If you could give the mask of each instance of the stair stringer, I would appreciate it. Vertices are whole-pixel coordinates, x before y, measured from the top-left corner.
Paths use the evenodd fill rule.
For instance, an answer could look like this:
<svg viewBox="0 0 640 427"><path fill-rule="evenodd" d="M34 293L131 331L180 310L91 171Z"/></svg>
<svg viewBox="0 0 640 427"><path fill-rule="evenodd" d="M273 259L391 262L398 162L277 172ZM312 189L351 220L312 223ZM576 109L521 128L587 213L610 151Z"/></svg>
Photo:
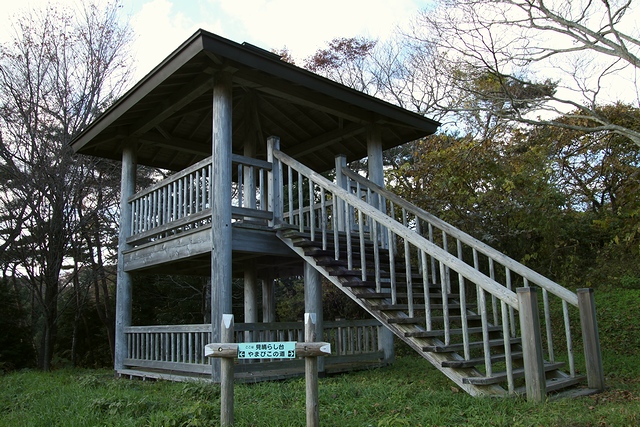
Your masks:
<svg viewBox="0 0 640 427"><path fill-rule="evenodd" d="M330 271L322 266L318 265L316 258L305 254L303 249L294 245L292 240L283 235L283 231L279 230L276 235L293 251L312 266L329 281L365 310L372 316L425 359L463 390L473 396L485 396L489 395L500 396L507 395L507 391L499 385L490 385L478 386L464 383L462 378L477 377L483 377L482 373L473 368L447 368L442 366L442 362L462 359L457 353L436 353L424 351L422 346L433 345L444 345L443 341L433 338L420 338L406 337L404 333L419 329L414 329L409 325L390 323L388 313L376 310L374 306L391 301L387 300L366 301L362 299L349 287L343 286L344 278L338 275L332 275ZM406 317L405 313L398 313L402 316Z"/></svg>

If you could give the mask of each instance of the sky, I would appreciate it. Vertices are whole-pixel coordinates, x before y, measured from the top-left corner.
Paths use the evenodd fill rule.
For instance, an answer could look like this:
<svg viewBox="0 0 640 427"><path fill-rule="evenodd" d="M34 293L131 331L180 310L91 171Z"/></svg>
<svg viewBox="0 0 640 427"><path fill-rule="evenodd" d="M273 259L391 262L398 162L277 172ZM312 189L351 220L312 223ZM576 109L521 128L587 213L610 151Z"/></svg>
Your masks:
<svg viewBox="0 0 640 427"><path fill-rule="evenodd" d="M268 50L287 48L298 64L302 66L302 60L327 44L332 38L361 36L384 39L390 35L398 25L405 26L421 10L427 7L430 1L426 0L200 0L121 0L124 15L129 17L136 38L132 48L136 64L135 81L142 77L200 28L240 43L245 41ZM81 0L19 0L3 0L0 6L0 42L7 42L11 29L12 17L29 7L42 7L49 3L59 3L77 5Z"/></svg>

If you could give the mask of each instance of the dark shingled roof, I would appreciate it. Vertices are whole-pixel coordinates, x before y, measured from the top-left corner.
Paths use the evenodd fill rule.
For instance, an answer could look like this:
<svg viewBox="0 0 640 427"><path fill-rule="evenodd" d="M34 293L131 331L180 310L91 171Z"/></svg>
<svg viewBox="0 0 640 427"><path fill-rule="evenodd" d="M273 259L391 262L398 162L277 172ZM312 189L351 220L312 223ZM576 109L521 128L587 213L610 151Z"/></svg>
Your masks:
<svg viewBox="0 0 640 427"><path fill-rule="evenodd" d="M279 56L248 44L239 44L200 29L130 90L70 143L78 153L120 160L123 145L137 143L137 157L140 164L175 170L180 170L211 155L212 103L212 86L217 71L231 72L233 84L233 152L243 154L244 143L253 140L260 141L258 147L263 147L267 137L273 135L280 137L283 151L319 172L333 168L335 154L345 154L349 162L366 156L367 130L373 125L380 125L383 148L387 149L435 133L439 123L324 78L281 60ZM264 147L256 156L264 158Z"/></svg>

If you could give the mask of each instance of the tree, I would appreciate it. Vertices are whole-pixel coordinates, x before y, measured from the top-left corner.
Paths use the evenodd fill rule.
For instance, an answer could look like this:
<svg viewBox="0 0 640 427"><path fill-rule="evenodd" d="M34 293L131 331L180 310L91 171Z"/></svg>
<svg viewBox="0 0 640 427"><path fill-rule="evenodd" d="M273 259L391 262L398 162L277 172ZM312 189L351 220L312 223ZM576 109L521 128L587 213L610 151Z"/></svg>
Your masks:
<svg viewBox="0 0 640 427"><path fill-rule="evenodd" d="M438 67L438 75L449 76L456 94L453 99L463 99L476 93L476 76L488 76L500 84L500 90L490 93L492 100L509 107L497 111L504 117L532 125L543 124L585 132L612 132L625 137L640 145L640 133L637 129L615 123L599 113L598 106L614 102L621 96L626 97L625 102L640 106L640 90L636 76L640 68L640 41L636 28L637 5L630 1L587 1L583 2L531 0L447 0L435 9L426 10L420 14L409 36L418 50L426 46L443 60L432 62ZM544 103L537 103L536 111L518 108L518 104L538 99L543 94ZM452 111L464 111L464 106L455 101L438 107ZM574 122L558 121L557 117L566 116L570 110ZM522 92L523 87L533 89L530 96Z"/></svg>
<svg viewBox="0 0 640 427"><path fill-rule="evenodd" d="M18 282L28 286L33 304L33 326L38 338L38 367L49 370L56 341L60 295L73 281L73 275L62 276L63 269L74 254L72 247L77 245L86 222L78 208L95 200L95 194L86 194L86 172L93 169L92 160L74 155L68 145L69 141L103 110L123 89L130 71L127 48L131 35L130 29L119 20L120 3L114 2L101 8L95 3L84 4L79 11L54 6L38 11L28 12L16 20L14 40L0 49L0 172L6 192L0 200L0 242L7 249L2 255L3 272L9 271L18 276Z"/></svg>

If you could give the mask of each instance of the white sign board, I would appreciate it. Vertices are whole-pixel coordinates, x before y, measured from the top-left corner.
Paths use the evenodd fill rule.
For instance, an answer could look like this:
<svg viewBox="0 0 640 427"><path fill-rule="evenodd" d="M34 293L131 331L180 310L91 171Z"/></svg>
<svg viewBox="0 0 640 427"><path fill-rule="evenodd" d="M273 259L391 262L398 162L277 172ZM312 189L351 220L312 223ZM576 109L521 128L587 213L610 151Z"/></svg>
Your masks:
<svg viewBox="0 0 640 427"><path fill-rule="evenodd" d="M292 359L296 357L296 342L262 342L258 343L238 343L238 359Z"/></svg>

